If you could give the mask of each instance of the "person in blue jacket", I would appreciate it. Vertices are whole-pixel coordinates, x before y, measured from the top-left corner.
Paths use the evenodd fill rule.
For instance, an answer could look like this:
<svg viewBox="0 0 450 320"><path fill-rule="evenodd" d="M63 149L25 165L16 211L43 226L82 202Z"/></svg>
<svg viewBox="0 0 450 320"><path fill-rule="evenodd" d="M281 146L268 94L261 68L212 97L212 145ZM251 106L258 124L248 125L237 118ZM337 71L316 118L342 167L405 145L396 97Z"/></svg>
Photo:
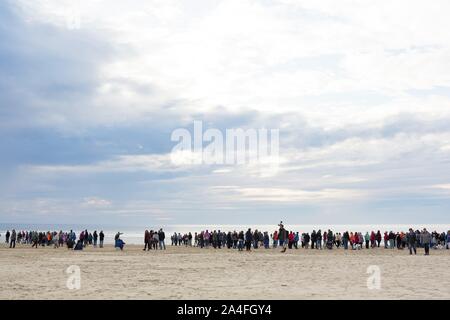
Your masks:
<svg viewBox="0 0 450 320"><path fill-rule="evenodd" d="M123 248L125 244L121 238L120 240L120 235L123 233L118 232L115 236L115 248L120 248L120 250L123 250Z"/></svg>

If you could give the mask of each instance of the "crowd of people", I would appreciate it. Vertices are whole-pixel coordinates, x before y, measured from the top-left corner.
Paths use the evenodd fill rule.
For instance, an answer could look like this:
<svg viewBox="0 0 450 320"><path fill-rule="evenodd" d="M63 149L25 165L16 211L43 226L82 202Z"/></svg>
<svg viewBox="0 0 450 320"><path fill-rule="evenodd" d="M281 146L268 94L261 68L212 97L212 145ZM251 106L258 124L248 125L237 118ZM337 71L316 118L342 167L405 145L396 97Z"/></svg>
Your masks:
<svg viewBox="0 0 450 320"><path fill-rule="evenodd" d="M409 249L410 254L417 254L417 248L423 248L427 256L431 249L450 249L450 230L446 232L430 232L426 229L418 230L411 229L407 232L380 231L360 232L334 232L331 230L306 232L288 231L281 221L277 230L271 233L250 228L246 231L238 231L204 230L193 234L189 232L183 234L175 232L171 237L171 246L179 246L222 249L220 248L236 249L240 251L262 248L281 248L282 253L289 249L314 249L319 250L326 249L330 250L334 249L354 250L369 249L383 247L387 249ZM87 230L82 231L77 235L72 229L68 232L58 231L48 232L7 230L5 237L5 243L11 248L15 248L16 244L27 244L34 248L49 246L56 248L65 246L70 249L77 250L82 250L88 246L103 248L105 236L103 231L97 232L95 229L92 233ZM166 250L165 233L162 228L158 230L144 230L144 250ZM125 242L119 237L123 234L119 232L114 236L114 247L123 250Z"/></svg>
<svg viewBox="0 0 450 320"><path fill-rule="evenodd" d="M382 233L378 230L364 233L358 232L339 232L314 230L310 233L301 233L287 230L282 223L279 223L279 229L270 234L266 231L253 230L250 228L246 231L232 231L224 232L220 230L205 230L191 234L191 232L183 234L179 233L174 233L171 238L172 242L172 246L192 246L202 248L224 248L250 251L261 247L267 249L280 247L284 253L287 249L297 249L299 248L320 250L325 249L329 250L342 248L345 250L356 250L376 248L382 246L386 249L397 249L402 250L406 248L413 254L417 254L417 248L424 248L426 256L430 253L430 248L435 249L450 249L450 231L440 233L435 231L431 233L425 228L420 231L411 229L407 232L400 232L386 231Z"/></svg>
<svg viewBox="0 0 450 320"><path fill-rule="evenodd" d="M90 246L103 248L104 244L105 235L103 231L98 232L95 230L92 234L86 230L80 232L78 236L76 234L72 229L68 232L59 231L49 231L45 232L39 231L21 231L17 232L13 229L10 233L8 229L5 234L5 243L11 248L15 248L17 244L26 244L30 245L34 248L49 246L56 248L65 246L70 249L77 250L83 250L84 247ZM120 233L117 233L115 241L120 240Z"/></svg>
<svg viewBox="0 0 450 320"><path fill-rule="evenodd" d="M156 250L159 248L161 250L166 250L165 241L165 232L162 230L164 229L160 229L157 231L150 230L150 231L146 230L144 234L144 251L153 249Z"/></svg>

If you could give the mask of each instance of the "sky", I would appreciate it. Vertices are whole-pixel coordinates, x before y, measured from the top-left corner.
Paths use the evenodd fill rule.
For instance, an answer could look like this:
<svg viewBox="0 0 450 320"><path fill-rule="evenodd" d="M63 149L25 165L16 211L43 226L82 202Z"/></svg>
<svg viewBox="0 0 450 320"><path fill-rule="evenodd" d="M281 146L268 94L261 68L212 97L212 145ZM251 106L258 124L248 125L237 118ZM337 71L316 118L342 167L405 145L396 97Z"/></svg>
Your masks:
<svg viewBox="0 0 450 320"><path fill-rule="evenodd" d="M202 0L182 1L54 0L4 0L0 5L0 223L86 223L128 225L277 223L281 220L293 224L439 223L450 223L450 26L448 1L404 1ZM251 165L178 165L171 162L172 132L180 127L192 130L194 121L202 121L205 129L258 128L280 129L279 171L263 176Z"/></svg>

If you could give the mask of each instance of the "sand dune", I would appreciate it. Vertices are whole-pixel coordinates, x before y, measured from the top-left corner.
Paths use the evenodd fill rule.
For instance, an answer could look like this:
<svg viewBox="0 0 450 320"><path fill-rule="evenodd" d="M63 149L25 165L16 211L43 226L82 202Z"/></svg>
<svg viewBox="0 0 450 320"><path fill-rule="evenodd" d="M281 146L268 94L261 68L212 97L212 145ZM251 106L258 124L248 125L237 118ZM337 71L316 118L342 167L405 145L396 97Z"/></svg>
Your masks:
<svg viewBox="0 0 450 320"><path fill-rule="evenodd" d="M425 257L420 249L417 256L409 256L407 251L379 249L355 251L334 250L330 251L302 250L290 250L284 254L275 249L259 249L249 253L223 249L219 250L178 247L170 247L165 251L155 251L143 252L140 246L128 246L124 252L117 251L110 246L103 249L89 248L81 252L70 251L65 248L44 248L32 249L28 246L19 246L15 249L8 249L3 243L0 248L0 299L7 299L381 299L402 299L417 298L450 299L450 277L448 272L450 260L450 250L431 250L431 256ZM69 290L66 285L69 276L65 270L72 265L80 266L81 286L79 290ZM368 277L367 268L374 265L379 267L381 272L381 289L368 289L367 284Z"/></svg>

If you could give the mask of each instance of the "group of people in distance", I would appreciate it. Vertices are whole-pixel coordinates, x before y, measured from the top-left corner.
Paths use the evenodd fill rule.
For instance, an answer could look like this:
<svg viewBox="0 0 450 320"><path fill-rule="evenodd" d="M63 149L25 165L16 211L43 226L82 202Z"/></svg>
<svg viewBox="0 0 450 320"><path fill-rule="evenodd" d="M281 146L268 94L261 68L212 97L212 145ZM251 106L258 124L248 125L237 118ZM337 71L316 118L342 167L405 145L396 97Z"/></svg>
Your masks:
<svg viewBox="0 0 450 320"><path fill-rule="evenodd" d="M431 233L424 228L422 231L410 229L408 232L399 232L387 231L382 234L379 230L364 233L358 232L335 232L328 230L323 232L320 230L309 233L302 233L286 230L282 222L279 225L279 229L270 234L266 231L253 230L249 227L247 231L232 231L224 232L220 230L205 230L192 234L191 232L183 234L175 232L171 237L172 242L172 246L192 246L202 248L213 248L217 249L224 248L250 251L262 247L266 249L280 247L284 253L287 249L299 248L323 250L324 249L342 248L345 250L356 250L378 248L383 244L385 249L392 249L396 248L400 250L408 248L411 254L417 254L417 248L424 248L425 255L429 255L430 248L437 249L450 249L450 231L439 233L435 231Z"/></svg>
<svg viewBox="0 0 450 320"><path fill-rule="evenodd" d="M249 228L245 231L232 231L224 232L220 230L195 232L194 235L190 232L183 234L175 232L171 237L171 246L183 246L220 249L224 248L250 251L261 247L266 249L279 247L283 253L288 249L313 249L317 250L339 248L354 250L369 249L383 247L387 249L409 249L409 254L417 254L417 248L424 248L425 255L429 255L431 249L450 249L450 229L446 232L429 232L425 227L421 231L410 228L408 232L378 231L364 232L333 232L332 230L322 231L321 230L303 233L287 230L281 221L277 230L270 234L266 231L253 230ZM96 230L92 233L87 230L80 232L78 236L73 230L66 232L61 231L45 232L8 230L5 235L5 242L11 248L15 248L16 244L28 244L35 248L49 246L56 248L66 246L70 249L77 250L82 250L88 246L103 248L105 236L103 231L97 232ZM152 230L144 232L144 250L166 250L165 234L162 228L157 231ZM120 237L122 233L118 232L114 237L114 247L123 251L125 243Z"/></svg>
<svg viewBox="0 0 450 320"><path fill-rule="evenodd" d="M68 232L58 231L49 231L45 232L39 231L23 231L17 232L14 228L10 233L9 229L5 234L5 243L11 248L15 248L17 244L31 245L34 248L50 246L57 248L65 246L69 249L78 250L83 250L85 247L90 246L103 248L104 244L105 235L103 231L97 232L96 230L92 233L88 232L88 230L81 231L78 237L72 229ZM125 244L120 238L121 233L119 231L115 236L115 247L116 247L122 250Z"/></svg>
<svg viewBox="0 0 450 320"><path fill-rule="evenodd" d="M152 249L157 250L159 248L161 250L166 250L165 241L165 234L162 228L157 231L149 230L151 231L145 230L144 235L144 247L143 251L150 250Z"/></svg>

